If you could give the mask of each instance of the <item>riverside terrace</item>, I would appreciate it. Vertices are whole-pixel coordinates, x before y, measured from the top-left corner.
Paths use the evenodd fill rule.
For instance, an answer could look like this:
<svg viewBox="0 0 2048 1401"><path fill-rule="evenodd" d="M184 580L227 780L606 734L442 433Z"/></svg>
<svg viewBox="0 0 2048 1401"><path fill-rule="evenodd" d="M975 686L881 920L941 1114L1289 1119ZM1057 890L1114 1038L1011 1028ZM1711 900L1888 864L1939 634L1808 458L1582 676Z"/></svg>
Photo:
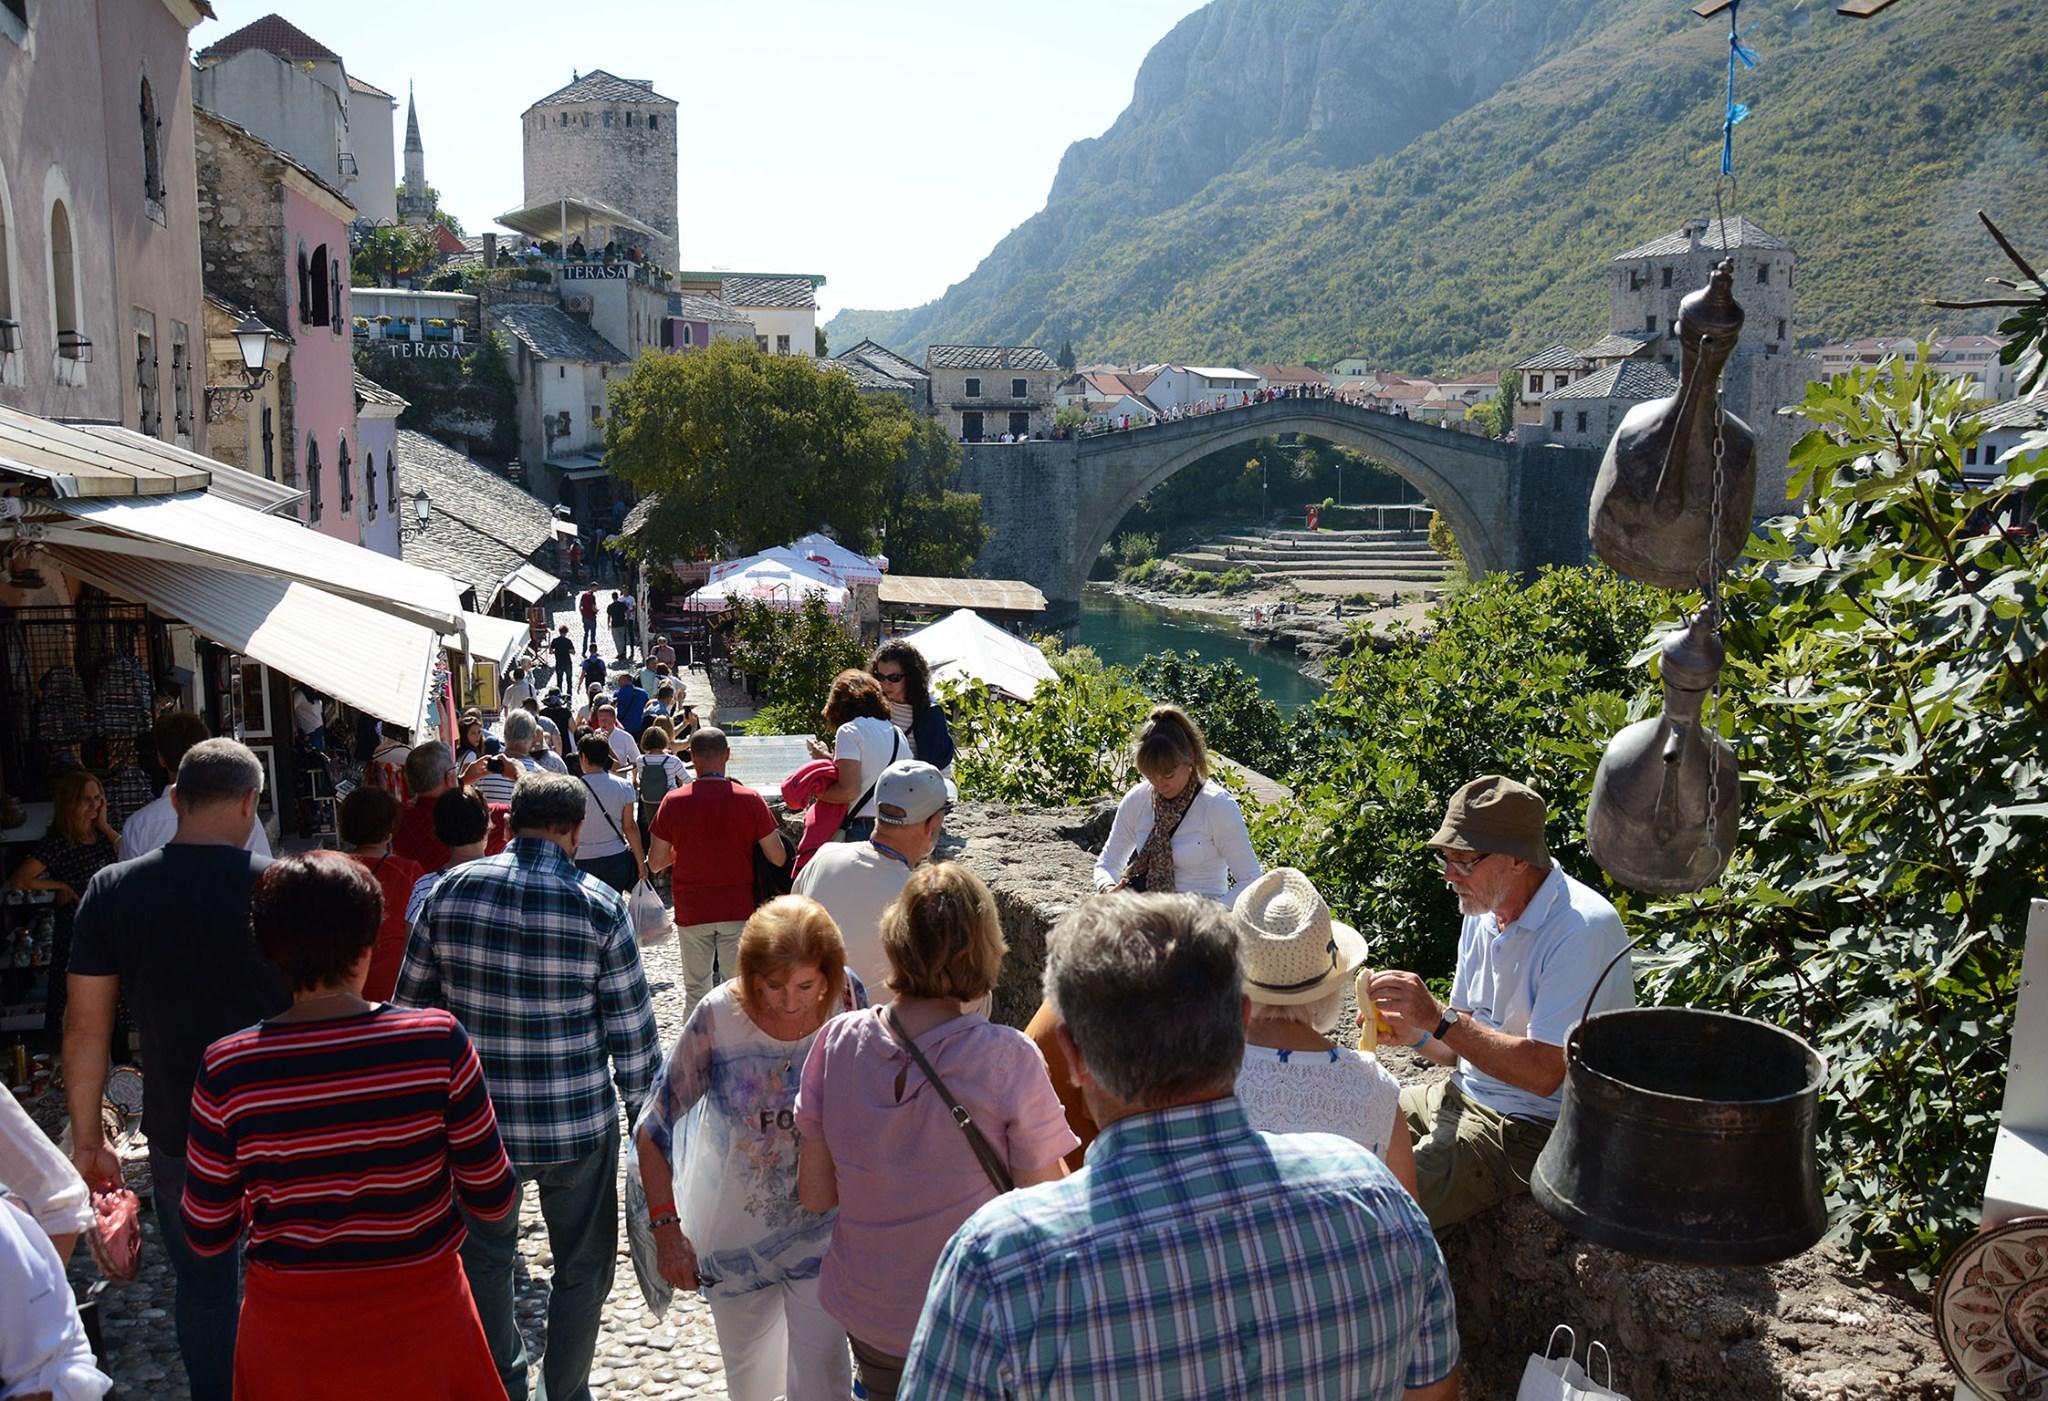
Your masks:
<svg viewBox="0 0 2048 1401"><path fill-rule="evenodd" d="M983 521L993 532L975 567L981 575L1030 581L1047 596L1056 616L1076 613L1089 567L1132 506L1184 468L1219 450L1260 438L1296 432L1348 447L1387 465L1444 514L1474 572L1532 573L1544 564L1585 562L1587 509L1599 463L1598 453L1543 444L1512 444L1450 431L1332 398L1286 397L1134 429L1074 439L964 445L959 489L981 494Z"/></svg>

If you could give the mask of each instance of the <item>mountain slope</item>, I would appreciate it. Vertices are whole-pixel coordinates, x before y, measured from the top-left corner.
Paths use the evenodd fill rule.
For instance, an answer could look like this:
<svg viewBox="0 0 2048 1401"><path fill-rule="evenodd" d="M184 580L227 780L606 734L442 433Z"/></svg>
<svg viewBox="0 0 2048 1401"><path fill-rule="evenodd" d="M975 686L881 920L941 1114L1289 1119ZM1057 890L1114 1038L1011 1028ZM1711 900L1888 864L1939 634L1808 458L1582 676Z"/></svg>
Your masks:
<svg viewBox="0 0 2048 1401"><path fill-rule="evenodd" d="M939 300L903 313L860 312L861 323L909 353L932 341L1073 343L1082 359L1327 360L1348 353L1415 370L1490 364L1604 326L1610 256L1713 207L1727 31L1666 0L1215 0L1160 41L1142 66L1132 104L1105 135L1070 147L1046 204ZM2028 248L2048 242L2048 32L2019 0L1905 0L1874 22L1837 19L1828 4L1774 0L1744 8L1745 36L1764 59L1740 84L1754 115L1736 130L1741 210L1800 250L1800 339L1957 326L1962 319L1919 305L1923 296L1972 293L1999 262L1972 217L1983 206Z"/></svg>

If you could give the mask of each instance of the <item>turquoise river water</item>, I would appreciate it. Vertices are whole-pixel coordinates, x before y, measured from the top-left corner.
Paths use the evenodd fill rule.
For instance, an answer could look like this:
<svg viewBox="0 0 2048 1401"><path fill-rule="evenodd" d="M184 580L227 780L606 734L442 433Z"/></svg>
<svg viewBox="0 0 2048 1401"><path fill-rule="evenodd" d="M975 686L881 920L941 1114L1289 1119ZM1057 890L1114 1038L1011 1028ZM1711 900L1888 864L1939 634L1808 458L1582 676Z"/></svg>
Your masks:
<svg viewBox="0 0 2048 1401"><path fill-rule="evenodd" d="M1208 661L1231 660L1255 679L1262 695L1289 713L1319 696L1322 688L1291 665L1292 653L1249 638L1225 621L1207 622L1190 614L1136 603L1092 589L1083 594L1077 642L1089 646L1107 663L1133 666L1148 654L1166 651L1195 652Z"/></svg>

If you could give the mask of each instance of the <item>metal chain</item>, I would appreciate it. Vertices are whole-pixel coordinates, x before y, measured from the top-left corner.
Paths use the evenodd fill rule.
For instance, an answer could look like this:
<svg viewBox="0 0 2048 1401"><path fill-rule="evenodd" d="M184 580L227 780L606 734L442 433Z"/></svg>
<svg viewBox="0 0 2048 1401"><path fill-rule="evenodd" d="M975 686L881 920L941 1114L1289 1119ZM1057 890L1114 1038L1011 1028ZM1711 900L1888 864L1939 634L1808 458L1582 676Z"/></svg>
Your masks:
<svg viewBox="0 0 2048 1401"><path fill-rule="evenodd" d="M1713 465L1709 539L1705 564L1708 576L1704 582L1704 607L1717 633L1721 624L1720 576L1723 568L1719 553L1722 537L1726 474L1725 407L1722 378L1718 375L1714 391L1714 415ZM1718 871L1727 855L1721 850L1715 818L1720 802L1721 756L1718 741L1718 703L1720 680L1718 673L1702 711L1701 724L1706 733L1709 756L1707 803L1707 840L1711 866Z"/></svg>

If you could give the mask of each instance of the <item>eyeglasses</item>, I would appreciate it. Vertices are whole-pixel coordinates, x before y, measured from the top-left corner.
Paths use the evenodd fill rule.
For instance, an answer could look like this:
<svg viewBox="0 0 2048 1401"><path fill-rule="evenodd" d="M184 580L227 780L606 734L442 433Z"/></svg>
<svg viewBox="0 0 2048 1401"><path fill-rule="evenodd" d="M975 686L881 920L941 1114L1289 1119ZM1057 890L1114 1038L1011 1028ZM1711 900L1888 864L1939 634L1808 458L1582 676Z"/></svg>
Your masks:
<svg viewBox="0 0 2048 1401"><path fill-rule="evenodd" d="M894 672L875 672L876 679L883 684L897 684L903 682L906 678L906 673L899 671Z"/></svg>
<svg viewBox="0 0 2048 1401"><path fill-rule="evenodd" d="M1438 850L1436 854L1444 871L1462 878L1471 876L1476 867L1494 853L1481 853L1465 858L1457 858L1442 850Z"/></svg>

